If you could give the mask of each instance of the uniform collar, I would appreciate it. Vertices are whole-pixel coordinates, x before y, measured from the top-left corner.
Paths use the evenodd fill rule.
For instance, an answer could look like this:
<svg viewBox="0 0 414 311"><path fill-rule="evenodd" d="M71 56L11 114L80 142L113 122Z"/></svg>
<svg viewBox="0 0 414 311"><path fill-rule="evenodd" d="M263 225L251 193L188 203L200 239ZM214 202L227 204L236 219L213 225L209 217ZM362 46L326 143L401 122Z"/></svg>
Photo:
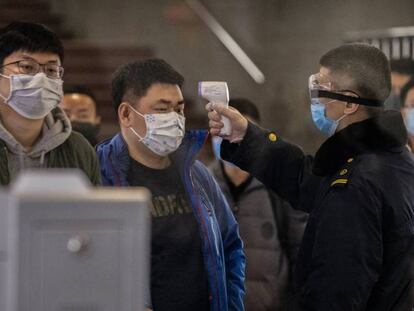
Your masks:
<svg viewBox="0 0 414 311"><path fill-rule="evenodd" d="M400 111L384 111L379 117L367 119L363 121L352 124L335 134L324 142L316 153L313 168L313 174L320 176L326 176L335 173L344 162L348 159L364 153L381 152L387 151L390 152L400 152L407 142L407 133Z"/></svg>

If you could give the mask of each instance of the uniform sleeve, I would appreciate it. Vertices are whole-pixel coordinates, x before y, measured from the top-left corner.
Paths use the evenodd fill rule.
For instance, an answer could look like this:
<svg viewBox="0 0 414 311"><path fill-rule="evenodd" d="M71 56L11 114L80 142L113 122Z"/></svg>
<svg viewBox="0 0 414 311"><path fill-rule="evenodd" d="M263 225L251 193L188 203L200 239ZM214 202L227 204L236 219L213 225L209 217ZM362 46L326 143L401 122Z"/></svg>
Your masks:
<svg viewBox="0 0 414 311"><path fill-rule="evenodd" d="M311 217L318 217L310 266L312 272L306 281L301 293L301 305L304 310L332 311L341 310L345 311L364 310L372 289L380 274L382 263L382 227L381 204L373 189L369 188L367 184L349 184L343 187L331 188L320 206Z"/></svg>
<svg viewBox="0 0 414 311"><path fill-rule="evenodd" d="M307 204L304 206L300 206L300 196L305 195L307 203L313 197L321 179L312 174L312 169L313 158L309 156L305 156L302 150L297 146L285 141L272 132L261 128L254 124L249 122L248 128L245 136L241 143L231 143L224 139L221 146L221 156L222 158L235 164L244 170L249 172L264 184L290 203L296 209L301 209L307 210L312 204Z"/></svg>

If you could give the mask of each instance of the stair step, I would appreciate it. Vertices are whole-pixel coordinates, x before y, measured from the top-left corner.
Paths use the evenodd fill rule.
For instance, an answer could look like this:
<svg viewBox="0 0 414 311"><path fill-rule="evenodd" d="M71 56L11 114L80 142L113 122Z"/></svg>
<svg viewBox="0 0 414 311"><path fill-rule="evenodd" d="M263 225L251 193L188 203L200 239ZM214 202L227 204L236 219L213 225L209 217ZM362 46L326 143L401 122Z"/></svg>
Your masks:
<svg viewBox="0 0 414 311"><path fill-rule="evenodd" d="M50 4L43 1L39 1L31 0L33 1L23 0L9 0L4 2L2 5L3 8L20 9L24 10L25 9L37 10L48 11L50 10Z"/></svg>
<svg viewBox="0 0 414 311"><path fill-rule="evenodd" d="M65 51L65 58L64 63L65 73L64 77L65 85L84 85L90 88L97 100L98 112L102 118L102 124L100 134L100 138L107 138L119 131L117 116L112 106L110 90L112 76L114 72L119 66L132 61L140 60L154 56L152 49L140 46L102 44L87 42L80 40L73 40L73 36L71 32L66 30L62 27L62 16L51 13L50 6L47 2L38 0L5 0L1 6L0 15L0 27L3 27L16 20L31 22L38 22L46 25L57 33L59 37L63 40Z"/></svg>

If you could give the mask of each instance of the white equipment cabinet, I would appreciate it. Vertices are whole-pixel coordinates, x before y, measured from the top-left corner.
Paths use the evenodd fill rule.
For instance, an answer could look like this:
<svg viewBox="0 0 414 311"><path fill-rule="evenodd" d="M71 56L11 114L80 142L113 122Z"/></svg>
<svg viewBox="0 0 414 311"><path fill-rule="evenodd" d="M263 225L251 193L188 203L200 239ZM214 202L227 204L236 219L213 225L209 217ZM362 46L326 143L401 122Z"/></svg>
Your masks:
<svg viewBox="0 0 414 311"><path fill-rule="evenodd" d="M148 286L150 225L148 206L150 195L145 188L92 188L79 171L32 171L20 176L8 192L0 192L0 311L131 311L144 310L144 296Z"/></svg>

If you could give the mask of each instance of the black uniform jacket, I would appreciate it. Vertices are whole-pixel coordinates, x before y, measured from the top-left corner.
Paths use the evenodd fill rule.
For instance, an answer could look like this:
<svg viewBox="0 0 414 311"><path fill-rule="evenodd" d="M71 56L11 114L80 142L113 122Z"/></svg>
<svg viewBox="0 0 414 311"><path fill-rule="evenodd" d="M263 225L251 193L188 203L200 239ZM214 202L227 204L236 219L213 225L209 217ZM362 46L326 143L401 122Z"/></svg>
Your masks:
<svg viewBox="0 0 414 311"><path fill-rule="evenodd" d="M407 135L400 112L388 111L377 117L353 124L338 132L323 143L314 157L304 155L301 149L281 139L274 133L250 123L245 137L240 144L223 142L221 150L222 157L249 172L290 202L293 207L311 213L303 239L297 265L297 292L293 309L323 311L350 310L410 310L413 303L414 225L414 160L406 145Z"/></svg>

